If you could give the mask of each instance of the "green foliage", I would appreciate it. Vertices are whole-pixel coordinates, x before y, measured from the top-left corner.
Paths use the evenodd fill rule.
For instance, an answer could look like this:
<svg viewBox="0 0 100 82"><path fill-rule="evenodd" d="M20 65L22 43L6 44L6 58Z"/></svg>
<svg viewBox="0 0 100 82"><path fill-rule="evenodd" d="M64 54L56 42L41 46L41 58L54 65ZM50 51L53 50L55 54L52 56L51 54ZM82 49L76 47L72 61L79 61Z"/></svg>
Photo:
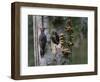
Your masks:
<svg viewBox="0 0 100 82"><path fill-rule="evenodd" d="M59 17L55 16L48 16L48 18L51 25L52 23L53 28L57 28L56 29L60 27L65 26L66 22L66 17L62 17L58 16Z"/></svg>
<svg viewBox="0 0 100 82"><path fill-rule="evenodd" d="M88 28L87 30L88 26L87 25L88 21L87 17L72 17L72 25L74 32L75 37L77 37L78 36L80 32L82 32L84 37L86 38L87 36L87 32Z"/></svg>
<svg viewBox="0 0 100 82"><path fill-rule="evenodd" d="M86 64L87 62L87 53L88 55L87 50L87 32L88 28L87 30L88 26L88 18L86 17L71 17L72 23L72 28L74 32L73 35L72 33L73 39L72 40L74 44L78 44L76 43L77 41L78 40L80 44L79 43L78 47L73 47L72 50L72 59L71 57L72 62L69 63L72 64ZM69 17L56 17L50 16L48 17L50 22L50 28L52 26L51 30L52 29L58 29L60 27L59 31L60 30L61 30L65 28L66 26L67 18ZM80 34L84 35L83 36L83 40L81 42L80 38L81 38ZM67 38L66 41L68 38L67 34L65 31L64 33Z"/></svg>
<svg viewBox="0 0 100 82"><path fill-rule="evenodd" d="M72 53L73 51L72 56L72 60L71 64L87 64L88 62L88 57L87 53L88 55L87 48L87 39L84 39L81 43L79 47L78 48L74 47L72 49Z"/></svg>
<svg viewBox="0 0 100 82"><path fill-rule="evenodd" d="M65 21L63 17L56 17L54 21L53 22L54 27L56 27L56 28L60 26L64 25Z"/></svg>

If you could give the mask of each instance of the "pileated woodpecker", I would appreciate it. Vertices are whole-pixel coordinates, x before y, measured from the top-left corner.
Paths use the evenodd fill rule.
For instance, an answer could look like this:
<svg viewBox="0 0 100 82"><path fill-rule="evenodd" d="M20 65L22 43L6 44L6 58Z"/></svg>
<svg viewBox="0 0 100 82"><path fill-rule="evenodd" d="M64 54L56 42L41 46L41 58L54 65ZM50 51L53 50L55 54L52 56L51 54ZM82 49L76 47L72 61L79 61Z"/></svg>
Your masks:
<svg viewBox="0 0 100 82"><path fill-rule="evenodd" d="M42 58L43 57L45 53L45 49L47 40L47 38L44 32L44 29L46 28L41 28L41 33L39 37L40 49L40 53Z"/></svg>
<svg viewBox="0 0 100 82"><path fill-rule="evenodd" d="M53 43L57 45L59 44L59 34L58 36L57 32L53 31L51 37Z"/></svg>

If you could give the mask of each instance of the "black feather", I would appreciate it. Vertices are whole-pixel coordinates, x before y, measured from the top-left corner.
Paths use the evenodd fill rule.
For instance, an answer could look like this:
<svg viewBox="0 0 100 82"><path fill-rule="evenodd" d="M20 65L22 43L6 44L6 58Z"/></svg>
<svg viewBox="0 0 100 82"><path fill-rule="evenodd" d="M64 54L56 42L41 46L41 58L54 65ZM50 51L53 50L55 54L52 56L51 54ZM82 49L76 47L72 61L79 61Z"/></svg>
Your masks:
<svg viewBox="0 0 100 82"><path fill-rule="evenodd" d="M43 33L41 33L39 37L40 48L40 52L41 56L44 56L45 52L45 50L47 39L46 35Z"/></svg>
<svg viewBox="0 0 100 82"><path fill-rule="evenodd" d="M57 32L52 32L52 37L51 35L52 42L58 45L59 43L59 34L58 36Z"/></svg>

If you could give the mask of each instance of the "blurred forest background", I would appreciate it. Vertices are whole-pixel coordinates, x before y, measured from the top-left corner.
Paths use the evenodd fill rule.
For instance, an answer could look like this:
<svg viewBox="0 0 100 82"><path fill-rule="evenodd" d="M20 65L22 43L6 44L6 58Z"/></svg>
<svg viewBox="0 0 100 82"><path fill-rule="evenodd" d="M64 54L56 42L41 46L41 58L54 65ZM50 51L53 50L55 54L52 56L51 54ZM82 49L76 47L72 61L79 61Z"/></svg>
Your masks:
<svg viewBox="0 0 100 82"><path fill-rule="evenodd" d="M86 17L71 17L73 32L73 42L74 44L72 48L71 60L72 61L67 64L87 64L88 62L88 54L87 52L88 46L87 42L88 44L88 35L87 37L88 31L88 18ZM44 23L44 27L48 28L49 29L48 32L51 36L51 32L55 30L55 32L56 30L58 34L63 32L65 35L66 37L67 35L67 34L65 30L66 26L66 22L68 18L68 17L57 16L36 16L38 20L37 21L37 22L41 21L41 18L42 17L43 17L44 21L42 21ZM34 56L35 58L34 54L35 56L34 51L34 34L33 36L34 32L33 34L34 31L33 26L34 26L33 22L34 24L33 19L33 15L28 15L28 66L35 66L35 60ZM49 54L50 57L46 57L49 58L51 57L52 59L53 56ZM47 63L51 61L49 60L48 60ZM63 64L58 64L61 65ZM47 65L49 65L48 63Z"/></svg>

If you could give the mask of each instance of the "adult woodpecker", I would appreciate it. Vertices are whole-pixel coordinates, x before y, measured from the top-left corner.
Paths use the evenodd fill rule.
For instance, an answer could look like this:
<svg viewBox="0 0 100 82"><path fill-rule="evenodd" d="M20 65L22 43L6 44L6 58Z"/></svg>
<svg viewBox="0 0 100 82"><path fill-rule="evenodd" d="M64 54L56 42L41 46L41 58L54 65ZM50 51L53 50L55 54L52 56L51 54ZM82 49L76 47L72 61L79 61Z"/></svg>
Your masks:
<svg viewBox="0 0 100 82"><path fill-rule="evenodd" d="M51 37L53 43L57 45L59 44L59 34L58 36L57 32L53 31Z"/></svg>
<svg viewBox="0 0 100 82"><path fill-rule="evenodd" d="M40 29L41 33L39 37L40 50L40 54L42 58L43 57L45 53L45 49L47 41L47 38L44 32L45 28L42 28Z"/></svg>

